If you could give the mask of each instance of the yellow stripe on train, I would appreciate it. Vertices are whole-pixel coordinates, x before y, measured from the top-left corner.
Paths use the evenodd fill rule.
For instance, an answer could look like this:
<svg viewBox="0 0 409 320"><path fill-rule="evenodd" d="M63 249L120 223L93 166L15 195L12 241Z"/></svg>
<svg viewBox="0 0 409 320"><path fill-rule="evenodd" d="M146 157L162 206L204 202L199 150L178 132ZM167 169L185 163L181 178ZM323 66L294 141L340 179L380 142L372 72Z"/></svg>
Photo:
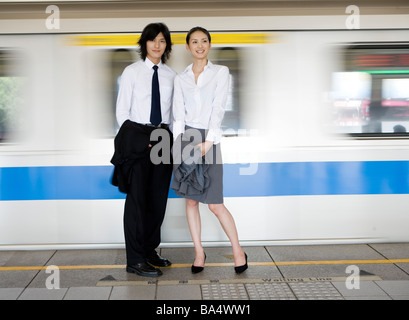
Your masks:
<svg viewBox="0 0 409 320"><path fill-rule="evenodd" d="M96 35L82 35L70 36L69 41L69 45L76 46L136 46L141 35L131 34L98 34ZM273 42L273 35L269 33L211 33L212 40L212 44L265 44ZM186 34L172 34L171 37L173 45L181 45L185 44Z"/></svg>

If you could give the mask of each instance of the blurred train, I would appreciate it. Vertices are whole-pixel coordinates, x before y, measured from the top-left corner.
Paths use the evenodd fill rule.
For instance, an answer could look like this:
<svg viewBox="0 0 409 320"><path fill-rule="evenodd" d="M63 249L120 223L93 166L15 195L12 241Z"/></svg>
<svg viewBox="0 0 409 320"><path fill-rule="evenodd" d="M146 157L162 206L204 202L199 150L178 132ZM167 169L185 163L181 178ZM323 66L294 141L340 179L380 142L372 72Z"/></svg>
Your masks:
<svg viewBox="0 0 409 320"><path fill-rule="evenodd" d="M0 4L0 249L99 248L123 247L123 208L125 195L110 183L113 167L110 162L114 150L113 140L118 129L115 117L115 104L119 78L124 68L139 58L136 43L144 25L157 20L166 23L172 32L173 50L169 65L180 73L191 61L184 45L185 34L191 27L199 25L211 30L213 46L210 61L230 67L232 86L223 124L224 134L222 141L225 204L234 215L242 245L362 243L409 241L409 8L404 1L391 1L390 6L377 7L377 1L348 9L345 1L334 1L330 7L321 7L319 1L305 1L302 8L272 1L216 2L114 2L58 2L49 8L49 2ZM162 230L162 246L191 246L191 240L185 216L184 201L170 191L166 216ZM229 243L216 218L204 205L202 211L202 239L208 246Z"/></svg>

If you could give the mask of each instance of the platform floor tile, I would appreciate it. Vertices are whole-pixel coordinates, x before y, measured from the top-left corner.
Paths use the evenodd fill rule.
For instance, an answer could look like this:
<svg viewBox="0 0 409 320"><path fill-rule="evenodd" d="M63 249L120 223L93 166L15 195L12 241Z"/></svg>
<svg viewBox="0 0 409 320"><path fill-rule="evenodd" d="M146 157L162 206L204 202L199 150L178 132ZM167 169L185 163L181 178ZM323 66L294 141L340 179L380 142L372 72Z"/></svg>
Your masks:
<svg viewBox="0 0 409 320"><path fill-rule="evenodd" d="M152 286L142 285L137 285L133 286L114 286L110 296L110 300L155 300L156 290L156 286L150 285Z"/></svg>
<svg viewBox="0 0 409 320"><path fill-rule="evenodd" d="M399 299L399 295L401 298L406 300L409 295L409 280L392 280L390 281L376 281L376 284L385 291L388 295L397 299Z"/></svg>
<svg viewBox="0 0 409 320"><path fill-rule="evenodd" d="M64 300L108 300L112 289L111 287L73 287L69 288L65 296L64 295Z"/></svg>
<svg viewBox="0 0 409 320"><path fill-rule="evenodd" d="M245 285L243 284L232 283L230 284L207 284L201 285L201 288L203 300L248 300L249 298L246 292Z"/></svg>
<svg viewBox="0 0 409 320"><path fill-rule="evenodd" d="M55 289L49 290L51 289L41 288L26 288L18 298L18 300L62 300L66 293L68 289L68 288Z"/></svg>
<svg viewBox="0 0 409 320"><path fill-rule="evenodd" d="M336 289L347 299L365 298L376 299L390 299L386 292L379 287L374 281L361 281L354 286L347 287L346 282L332 282Z"/></svg>
<svg viewBox="0 0 409 320"><path fill-rule="evenodd" d="M158 285L157 288L156 300L201 300L202 298L200 291L200 285Z"/></svg>
<svg viewBox="0 0 409 320"><path fill-rule="evenodd" d="M303 282L299 283L288 283L292 290L299 300L343 300L342 296L334 286L329 282Z"/></svg>
<svg viewBox="0 0 409 320"><path fill-rule="evenodd" d="M255 283L253 284L246 284L245 286L247 290L250 300L295 300L296 298L289 287L286 283Z"/></svg>
<svg viewBox="0 0 409 320"><path fill-rule="evenodd" d="M0 300L16 300L21 293L24 289L25 288L0 288Z"/></svg>

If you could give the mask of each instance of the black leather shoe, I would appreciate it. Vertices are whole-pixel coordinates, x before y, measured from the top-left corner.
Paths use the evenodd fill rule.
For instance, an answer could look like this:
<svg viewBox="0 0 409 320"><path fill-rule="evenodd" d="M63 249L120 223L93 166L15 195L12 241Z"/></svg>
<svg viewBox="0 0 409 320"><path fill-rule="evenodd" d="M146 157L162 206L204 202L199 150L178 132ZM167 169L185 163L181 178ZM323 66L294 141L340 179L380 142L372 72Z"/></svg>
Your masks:
<svg viewBox="0 0 409 320"><path fill-rule="evenodd" d="M167 259L162 257L155 251L151 254L151 255L147 257L147 262L152 265L154 266L161 267L166 267L171 266L172 263Z"/></svg>
<svg viewBox="0 0 409 320"><path fill-rule="evenodd" d="M151 277L158 277L162 275L162 271L154 267L147 263L143 262L144 263L139 263L132 265L127 265L126 267L126 271L130 273L134 273L140 275L140 276Z"/></svg>
<svg viewBox="0 0 409 320"><path fill-rule="evenodd" d="M245 256L246 262L244 265L240 266L234 268L236 273L239 274L245 271L248 267L247 259L247 255L245 252Z"/></svg>

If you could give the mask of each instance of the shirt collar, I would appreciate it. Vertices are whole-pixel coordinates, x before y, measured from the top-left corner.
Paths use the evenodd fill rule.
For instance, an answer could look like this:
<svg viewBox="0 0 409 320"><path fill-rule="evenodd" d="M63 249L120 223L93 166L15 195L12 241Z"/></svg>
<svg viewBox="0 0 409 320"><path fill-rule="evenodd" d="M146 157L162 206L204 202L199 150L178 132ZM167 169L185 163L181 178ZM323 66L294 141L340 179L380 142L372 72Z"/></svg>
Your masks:
<svg viewBox="0 0 409 320"><path fill-rule="evenodd" d="M206 70L207 68L212 69L214 65L213 64L209 59L208 62L204 69Z"/></svg>
<svg viewBox="0 0 409 320"><path fill-rule="evenodd" d="M155 64L146 57L145 59L145 63L149 69L153 69L152 68ZM157 65L159 68L163 65L161 60Z"/></svg>
<svg viewBox="0 0 409 320"><path fill-rule="evenodd" d="M215 66L214 65L209 59L208 62L206 66L204 67L204 71L206 71L206 69L211 69ZM191 64L190 65L186 67L185 72L194 72L192 71L193 63Z"/></svg>

